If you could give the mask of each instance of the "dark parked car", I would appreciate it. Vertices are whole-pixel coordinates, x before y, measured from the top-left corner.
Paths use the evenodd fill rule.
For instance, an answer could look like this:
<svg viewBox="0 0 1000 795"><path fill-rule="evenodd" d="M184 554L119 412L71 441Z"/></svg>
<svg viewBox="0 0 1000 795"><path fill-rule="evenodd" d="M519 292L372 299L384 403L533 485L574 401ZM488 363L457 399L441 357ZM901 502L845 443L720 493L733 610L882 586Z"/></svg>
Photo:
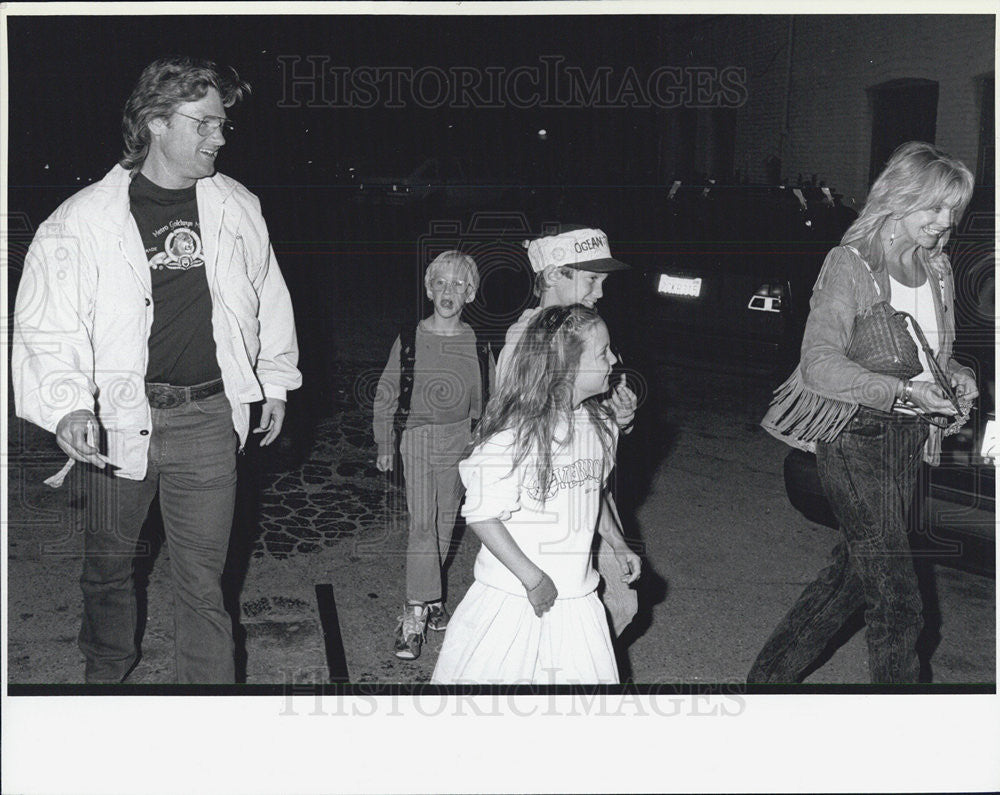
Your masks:
<svg viewBox="0 0 1000 795"><path fill-rule="evenodd" d="M975 370L981 395L972 416L959 434L944 438L940 467L924 466L918 485L911 528L911 546L916 554L927 555L937 562L995 576L996 519L995 514L995 464L998 456L995 411L995 252L994 241L995 219L992 185L979 189L948 245L955 275L957 331L955 357ZM836 528L837 523L822 492L813 455L793 449L784 462L785 487L791 503L809 520Z"/></svg>
<svg viewBox="0 0 1000 795"><path fill-rule="evenodd" d="M715 367L725 360L744 369L775 373L789 370L797 358L811 291L827 251L835 244L857 214L842 205L834 194L814 187L754 186L717 186L711 183L687 186L674 184L669 188L659 220L658 239L634 244L634 250L619 254L637 268L635 305L643 310L645 325L657 339L670 340L663 348L665 357L707 356Z"/></svg>

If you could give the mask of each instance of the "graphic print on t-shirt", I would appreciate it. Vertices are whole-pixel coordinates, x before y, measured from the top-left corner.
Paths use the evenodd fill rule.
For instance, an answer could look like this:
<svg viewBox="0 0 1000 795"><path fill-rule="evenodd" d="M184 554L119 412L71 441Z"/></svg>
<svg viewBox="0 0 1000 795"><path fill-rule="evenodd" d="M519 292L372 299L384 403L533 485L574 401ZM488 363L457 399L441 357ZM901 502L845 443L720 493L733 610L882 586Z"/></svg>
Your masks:
<svg viewBox="0 0 1000 795"><path fill-rule="evenodd" d="M537 477L530 473L526 478L525 488L531 498L542 503L555 496L559 489L563 489L581 485L590 479L600 485L603 479L603 470L604 462L600 459L579 459L568 465L553 468L544 495L540 488Z"/></svg>
<svg viewBox="0 0 1000 795"><path fill-rule="evenodd" d="M204 267L202 244L196 222L177 220L170 222L178 225L167 234L160 251L156 245L147 250L147 255L154 253L149 259L150 266L154 271L165 268L177 270L187 270L193 267ZM156 231L165 233L166 229L155 230L153 234L155 240Z"/></svg>
<svg viewBox="0 0 1000 795"><path fill-rule="evenodd" d="M131 212L137 224L150 270L153 316L149 339L149 356L146 381L187 386L214 380L220 377L212 324L212 301L207 279L206 261L200 229L196 186L178 190L161 188L139 173L132 182L129 193Z"/></svg>

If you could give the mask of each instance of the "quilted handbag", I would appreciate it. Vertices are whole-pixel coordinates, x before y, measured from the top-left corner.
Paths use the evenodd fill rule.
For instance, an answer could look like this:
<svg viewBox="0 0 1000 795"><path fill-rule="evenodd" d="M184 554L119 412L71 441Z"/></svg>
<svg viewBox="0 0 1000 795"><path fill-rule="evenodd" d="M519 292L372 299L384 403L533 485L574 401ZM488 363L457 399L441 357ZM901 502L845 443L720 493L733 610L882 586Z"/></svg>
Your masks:
<svg viewBox="0 0 1000 795"><path fill-rule="evenodd" d="M907 328L906 319L908 314L895 311L887 301L874 303L869 311L856 317L846 355L850 359L870 371L909 380L924 370L919 360L917 347Z"/></svg>

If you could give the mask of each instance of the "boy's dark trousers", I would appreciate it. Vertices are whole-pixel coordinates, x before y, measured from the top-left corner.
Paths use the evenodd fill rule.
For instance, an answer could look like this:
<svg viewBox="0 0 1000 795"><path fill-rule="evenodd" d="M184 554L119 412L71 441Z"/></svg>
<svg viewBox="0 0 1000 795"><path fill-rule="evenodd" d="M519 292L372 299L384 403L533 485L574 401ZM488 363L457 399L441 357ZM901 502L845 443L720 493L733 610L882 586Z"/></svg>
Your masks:
<svg viewBox="0 0 1000 795"><path fill-rule="evenodd" d="M410 519L406 565L406 599L417 602L433 602L444 598L442 568L446 559L464 491L459 475L458 464L471 440L471 420L445 425L425 425L403 431L400 444L407 503Z"/></svg>

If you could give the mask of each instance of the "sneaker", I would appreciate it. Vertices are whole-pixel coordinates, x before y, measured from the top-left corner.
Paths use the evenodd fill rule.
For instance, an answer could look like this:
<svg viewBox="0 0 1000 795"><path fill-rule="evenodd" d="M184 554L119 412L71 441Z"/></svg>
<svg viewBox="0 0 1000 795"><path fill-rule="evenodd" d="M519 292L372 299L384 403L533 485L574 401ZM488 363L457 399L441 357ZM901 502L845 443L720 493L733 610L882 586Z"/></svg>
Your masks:
<svg viewBox="0 0 1000 795"><path fill-rule="evenodd" d="M419 657L426 630L428 609L425 605L414 605L406 604L404 608L403 615L399 617L399 625L397 626L394 643L394 653L398 658L411 660Z"/></svg>
<svg viewBox="0 0 1000 795"><path fill-rule="evenodd" d="M443 631L447 628L450 617L449 611L442 601L427 604L428 612L427 628L433 631Z"/></svg>

